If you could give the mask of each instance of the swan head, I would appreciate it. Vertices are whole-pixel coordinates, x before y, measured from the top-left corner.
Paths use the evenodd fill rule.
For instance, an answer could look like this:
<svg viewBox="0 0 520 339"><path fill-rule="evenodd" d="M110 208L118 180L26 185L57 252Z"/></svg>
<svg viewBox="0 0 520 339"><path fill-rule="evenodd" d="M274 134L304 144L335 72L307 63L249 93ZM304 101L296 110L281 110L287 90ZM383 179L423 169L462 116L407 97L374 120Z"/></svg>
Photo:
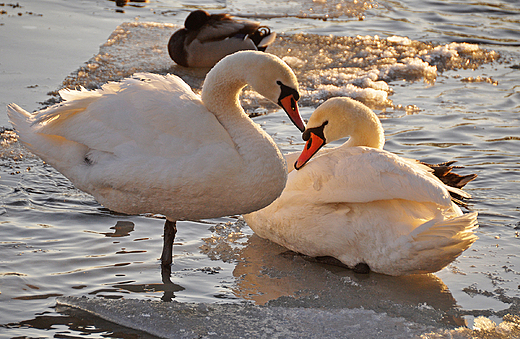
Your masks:
<svg viewBox="0 0 520 339"><path fill-rule="evenodd" d="M380 121L376 114L369 108L365 105L353 99L345 97L337 97L328 100L317 108L310 117L302 137L307 142L295 165L295 169L299 169L303 166L326 144L340 139L345 137L349 137L348 146L363 146L382 149L384 144L384 131Z"/></svg>
<svg viewBox="0 0 520 339"><path fill-rule="evenodd" d="M302 133L305 129L305 124L300 115L297 103L300 97L297 78L291 68L282 60L274 55L266 53L253 51L243 51L239 53L255 61L255 69L251 71L248 82L250 86L265 97L281 106L292 121Z"/></svg>
<svg viewBox="0 0 520 339"><path fill-rule="evenodd" d="M302 133L305 129L305 124L300 115L297 102L300 99L298 81L294 73L286 63L276 56L268 53L248 50L249 51L240 51L227 56L217 63L213 69L208 74L206 79L217 77L216 73L219 73L220 81L224 81L224 77L231 76L244 82L241 86L249 85L257 92L268 99L282 107L292 121ZM221 69L226 71L221 73L213 70L219 70Z"/></svg>

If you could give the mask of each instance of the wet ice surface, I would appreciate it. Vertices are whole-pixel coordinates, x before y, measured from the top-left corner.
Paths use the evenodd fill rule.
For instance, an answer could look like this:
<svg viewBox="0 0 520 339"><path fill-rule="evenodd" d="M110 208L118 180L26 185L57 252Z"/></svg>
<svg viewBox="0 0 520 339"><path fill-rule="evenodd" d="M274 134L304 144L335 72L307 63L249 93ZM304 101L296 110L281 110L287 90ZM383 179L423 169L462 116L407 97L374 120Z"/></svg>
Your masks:
<svg viewBox="0 0 520 339"><path fill-rule="evenodd" d="M457 69L475 69L482 65L499 59L500 55L496 51L480 49L477 44L455 43L439 45L414 41L404 37L393 36L385 39L376 36L337 37L308 34L297 34L295 35L281 35L269 49L270 53L278 55L293 68L299 80L302 97L300 105L316 107L320 103L331 97L338 96L347 96L352 97L374 108L397 108L389 97L393 90L388 84L392 81L422 81L433 84L440 72ZM145 62L147 71L158 73L173 73L182 77L191 87L200 88L206 69L190 69L171 64L166 46L169 38L180 26L166 24L133 22L121 24L101 47L99 53L63 82L63 87L73 88L81 86L91 89L96 88L108 80L119 80L141 70ZM245 104L252 104L252 98L262 101L259 95L249 90L244 97ZM466 81L486 81L491 79L483 77L476 79L467 77ZM129 50L130 44L135 44L137 48ZM412 106L407 109L412 111L416 108Z"/></svg>
<svg viewBox="0 0 520 339"><path fill-rule="evenodd" d="M345 309L292 308L273 306L265 307L248 304L221 304L163 303L155 301L121 300L108 300L80 298L59 298L58 306L70 306L89 311L103 318L131 328L143 329L152 334L167 338L198 338L202 337L215 338L337 338L344 337L367 338L411 338L432 329L431 327L415 324L402 318L395 318L369 310L359 309L353 310Z"/></svg>
<svg viewBox="0 0 520 339"><path fill-rule="evenodd" d="M506 316L498 326L488 318L480 317L475 321L474 330L462 327L452 330L442 329L415 323L400 317L390 317L386 314L363 309L326 308L263 306L247 304L163 303L155 301L94 299L67 297L57 299L58 309L67 306L90 312L101 318L131 328L143 330L163 338L330 338L423 338L516 338L520 333L520 317Z"/></svg>
<svg viewBox="0 0 520 339"><path fill-rule="evenodd" d="M232 303L238 312L246 301L279 309L304 307L310 310L295 309L293 313L313 317L328 314L367 318L366 330L391 330L392 323L416 333L434 332L449 338L439 327L453 328L465 324L486 330L472 334L509 337L519 320L510 317L497 328L489 321L499 322L508 314L519 315L518 202L518 164L519 106L517 55L512 50L489 46L476 49L474 44L425 43L399 36L378 37L368 36L335 37L285 33L271 49L295 68L304 94L302 113L308 119L314 106L330 95L352 95L374 107L383 121L387 137L386 149L410 157L432 162L455 159L467 167L460 172L480 175L467 189L475 196L468 208L479 211L479 240L455 262L437 274L398 278L372 274L366 276L285 254L285 249L254 236L249 228L234 217L181 223L175 248L174 285L161 284L158 260L160 253L163 220L149 216L120 216L103 209L88 195L76 190L69 181L23 149L9 131L3 132L0 189L1 194L0 291L0 330L11 336L38 336L88 333L92 336L115 336L118 330L94 320L82 324L71 310L54 311L57 296L88 296L101 302L114 299L175 300L188 310L195 303ZM130 22L120 26L95 56L68 77L60 78L52 89L67 86L84 85L91 88L137 71L172 72L180 75L195 88L200 88L204 72L180 68L171 63L162 44L177 26ZM299 150L304 146L297 131L277 108L247 90L243 97L244 106L274 138L284 152ZM242 323L244 318L231 317L227 320ZM147 320L150 312L141 312L142 319ZM274 320L284 314L273 311ZM349 62L349 67L342 67L341 61ZM73 314L62 320L62 314Z"/></svg>

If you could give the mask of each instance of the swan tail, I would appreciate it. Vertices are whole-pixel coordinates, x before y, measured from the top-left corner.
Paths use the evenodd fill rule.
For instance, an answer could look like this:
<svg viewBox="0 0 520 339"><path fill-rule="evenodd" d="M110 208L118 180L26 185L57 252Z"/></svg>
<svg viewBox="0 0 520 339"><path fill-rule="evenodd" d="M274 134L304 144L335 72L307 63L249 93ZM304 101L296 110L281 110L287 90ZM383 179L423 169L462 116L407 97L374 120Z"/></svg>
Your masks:
<svg viewBox="0 0 520 339"><path fill-rule="evenodd" d="M31 143L29 142L31 131L31 127L33 115L14 103L12 103L7 106L7 113L9 121L17 132L21 141L27 146L31 148Z"/></svg>
<svg viewBox="0 0 520 339"><path fill-rule="evenodd" d="M473 244L478 238L473 231L478 227L477 220L477 211L441 221L436 219L428 221L416 229L407 236L401 237L398 241L398 249L393 252L402 254L402 258L394 258L395 262L399 263L402 268L401 274L431 273L436 272L447 266Z"/></svg>
<svg viewBox="0 0 520 339"><path fill-rule="evenodd" d="M455 187L450 186L446 186L446 188L450 194L452 198L452 200L456 200L455 201L462 199L469 199L472 197L471 194L470 194L463 190Z"/></svg>
<svg viewBox="0 0 520 339"><path fill-rule="evenodd" d="M58 135L46 134L41 132L39 123L41 119L40 114L31 114L16 104L12 103L7 106L7 113L10 122L18 134L19 140L25 147L60 171L65 170L84 160L81 155L86 153L86 146L80 144L66 139Z"/></svg>
<svg viewBox="0 0 520 339"><path fill-rule="evenodd" d="M463 166L456 166L452 165L457 161L451 161L437 164L430 164L422 162L422 164L426 165L432 170L434 175L440 179L443 183L449 186L458 188L462 188L468 183L475 179L477 176L476 174L462 175L453 172L453 169L457 169L464 168Z"/></svg>
<svg viewBox="0 0 520 339"><path fill-rule="evenodd" d="M461 175L453 172L453 169L463 168L463 166L456 166L452 165L457 161L450 161L446 162L437 164L431 164L420 162L423 165L427 166L432 172L432 174L444 183L451 196L453 201L459 205L466 205L461 199L470 199L472 195L462 190L465 185L477 178L477 174Z"/></svg>

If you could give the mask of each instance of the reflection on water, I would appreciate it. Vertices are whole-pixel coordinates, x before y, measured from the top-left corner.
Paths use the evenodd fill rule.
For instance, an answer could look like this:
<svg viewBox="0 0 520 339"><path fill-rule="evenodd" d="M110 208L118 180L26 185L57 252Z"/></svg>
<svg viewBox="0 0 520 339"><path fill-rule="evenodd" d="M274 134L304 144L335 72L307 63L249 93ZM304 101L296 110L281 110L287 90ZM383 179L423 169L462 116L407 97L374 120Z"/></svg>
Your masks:
<svg viewBox="0 0 520 339"><path fill-rule="evenodd" d="M217 225L221 229L217 236L206 240L201 249L204 253L217 252L219 248L234 248L238 251L224 251L227 260L237 261L233 272L236 282L232 288L234 294L241 299L250 300L259 305L265 305L291 307L340 308L364 308L386 313L393 316L401 316L417 322L430 324L436 321L456 326L464 325L465 321L457 311L456 302L446 285L435 274L394 277L372 273L365 275L340 267L317 263L309 260L302 256L287 253L287 249L254 235L237 237L243 227L247 227L242 219L237 222ZM237 248L239 242L244 245Z"/></svg>
<svg viewBox="0 0 520 339"><path fill-rule="evenodd" d="M48 312L41 313L32 319L22 321L18 323L13 323L0 326L0 333L2 328L14 332L18 329L30 331L39 330L46 334L52 328L56 334L54 338L72 338L76 335L83 337L113 338L132 339L140 338L143 339L151 339L156 337L143 332L127 328L101 319L83 311L64 307L58 307L59 314Z"/></svg>
<svg viewBox="0 0 520 339"><path fill-rule="evenodd" d="M130 232L134 231L135 224L133 222L127 221L117 221L116 225L110 228L115 230L114 231L113 233L105 232L107 233L101 233L108 237L118 237L129 236Z"/></svg>
<svg viewBox="0 0 520 339"><path fill-rule="evenodd" d="M131 281L129 282L116 284L111 286L115 289L110 291L116 292L127 291L135 293L153 293L162 292L163 294L161 300L169 302L175 298L175 292L186 290L182 286L168 282L170 283L157 284L159 283L145 284L135 284L135 281ZM107 298L106 294L103 298ZM120 296L115 297L120 299ZM97 293L90 293L92 294L98 294Z"/></svg>

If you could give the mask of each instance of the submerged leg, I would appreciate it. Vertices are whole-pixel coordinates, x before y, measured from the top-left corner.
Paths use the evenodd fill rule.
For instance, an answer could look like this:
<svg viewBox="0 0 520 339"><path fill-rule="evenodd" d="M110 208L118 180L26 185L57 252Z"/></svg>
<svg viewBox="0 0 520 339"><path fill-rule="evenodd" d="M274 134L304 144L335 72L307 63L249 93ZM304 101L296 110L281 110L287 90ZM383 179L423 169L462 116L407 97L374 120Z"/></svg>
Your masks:
<svg viewBox="0 0 520 339"><path fill-rule="evenodd" d="M173 245L176 233L176 222L174 221L166 220L164 227L163 251L161 257L161 263L163 267L172 265Z"/></svg>

